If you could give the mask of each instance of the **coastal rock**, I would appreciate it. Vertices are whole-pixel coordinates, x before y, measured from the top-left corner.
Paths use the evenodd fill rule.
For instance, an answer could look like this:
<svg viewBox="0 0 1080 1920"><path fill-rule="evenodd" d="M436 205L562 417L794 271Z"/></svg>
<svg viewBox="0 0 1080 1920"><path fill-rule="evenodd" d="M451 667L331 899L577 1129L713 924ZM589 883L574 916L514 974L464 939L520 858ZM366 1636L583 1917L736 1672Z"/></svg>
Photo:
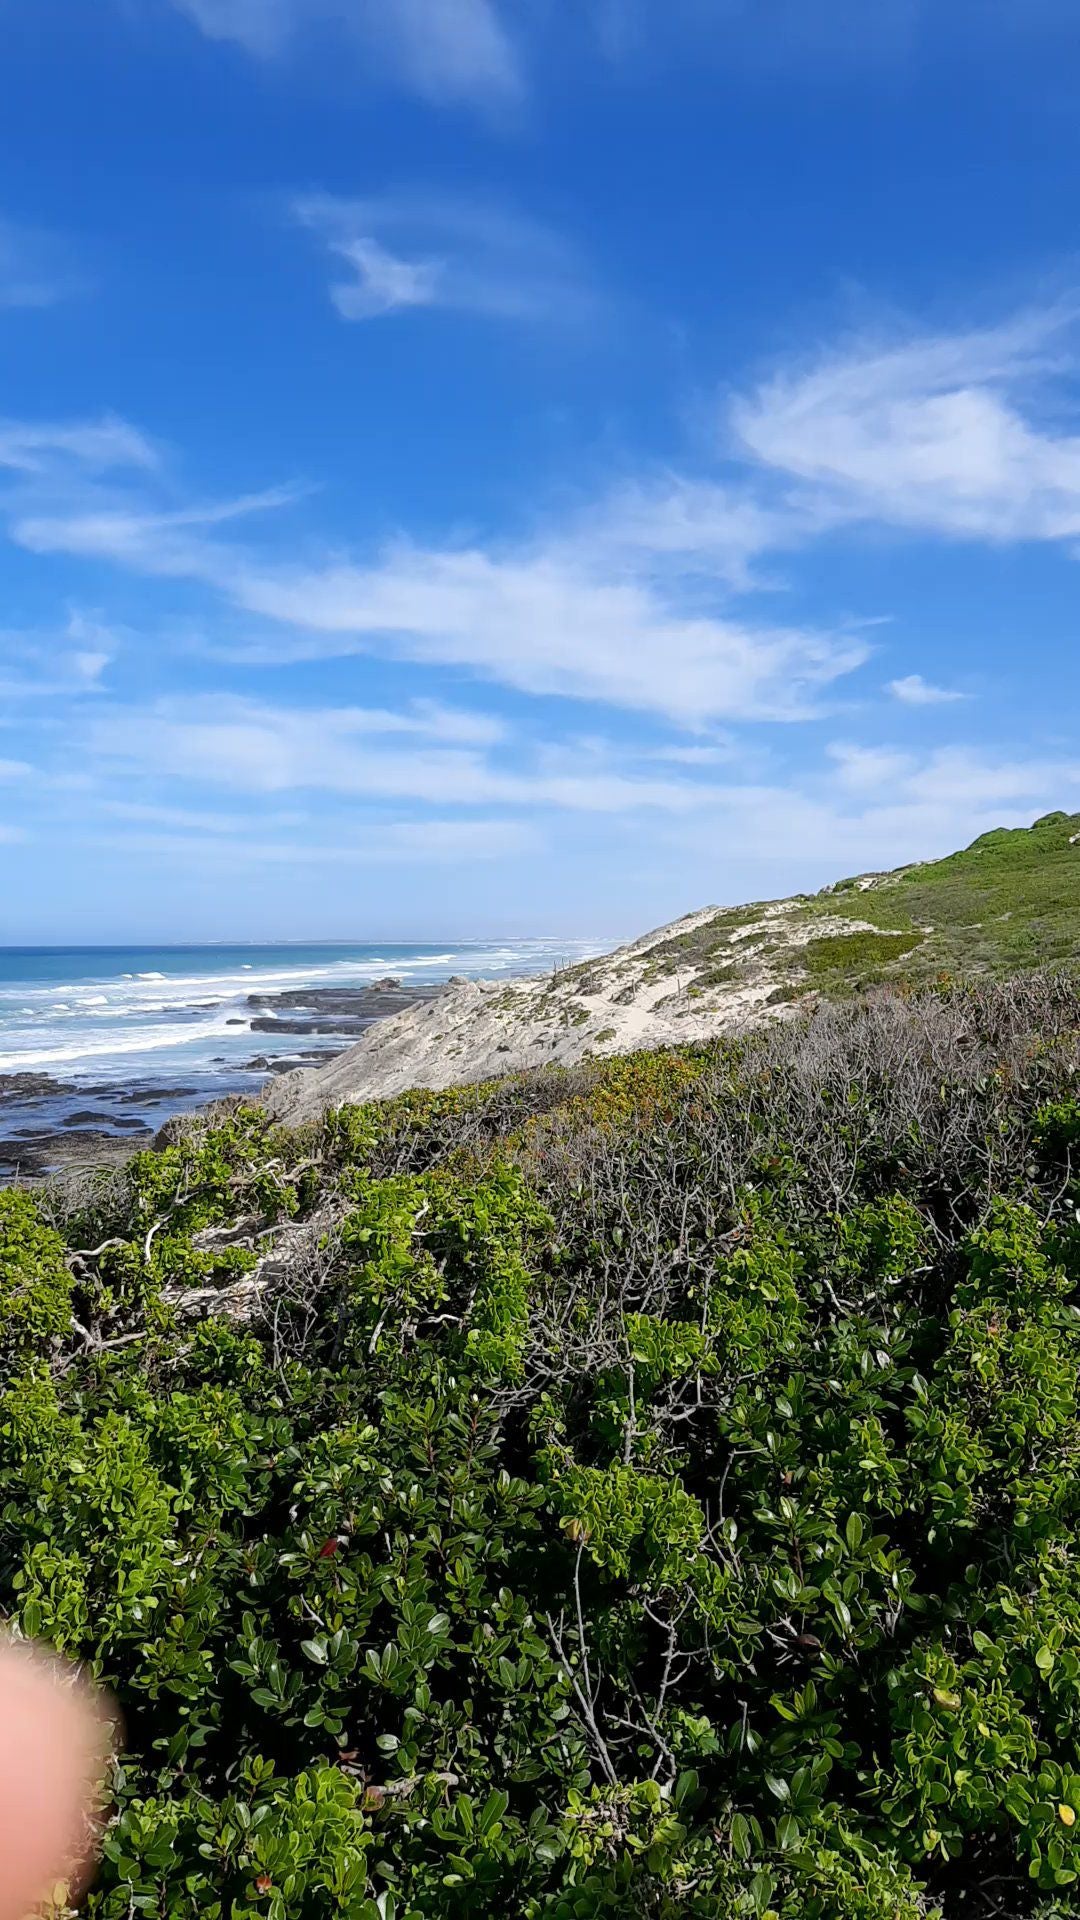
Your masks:
<svg viewBox="0 0 1080 1920"><path fill-rule="evenodd" d="M271 994L251 993L246 1000L254 1015L248 1024L253 1032L272 1034L339 1036L344 1039L358 1038L373 1022L433 998L438 989L432 986L406 986L397 977L389 976L361 987L290 989Z"/></svg>
<svg viewBox="0 0 1080 1920"><path fill-rule="evenodd" d="M50 1075L31 1072L17 1072L0 1075L0 1105L18 1105L58 1095L73 1093L75 1089L73 1084L56 1080Z"/></svg>
<svg viewBox="0 0 1080 1920"><path fill-rule="evenodd" d="M0 1176L21 1180L35 1180L62 1170L75 1172L120 1164L131 1156L134 1144L130 1135L89 1129L60 1130L32 1129L19 1138L12 1136L0 1141Z"/></svg>

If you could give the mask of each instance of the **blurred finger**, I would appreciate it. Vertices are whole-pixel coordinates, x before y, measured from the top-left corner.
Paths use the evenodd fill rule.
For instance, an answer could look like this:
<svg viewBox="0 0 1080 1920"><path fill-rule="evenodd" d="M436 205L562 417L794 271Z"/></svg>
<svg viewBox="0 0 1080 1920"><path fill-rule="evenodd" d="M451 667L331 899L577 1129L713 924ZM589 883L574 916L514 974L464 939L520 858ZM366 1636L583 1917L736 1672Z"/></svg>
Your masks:
<svg viewBox="0 0 1080 1920"><path fill-rule="evenodd" d="M0 1643L0 1920L23 1920L58 1882L77 1882L88 1862L92 1844L93 1819L107 1742L105 1716L88 1691L63 1665L16 1643Z"/></svg>

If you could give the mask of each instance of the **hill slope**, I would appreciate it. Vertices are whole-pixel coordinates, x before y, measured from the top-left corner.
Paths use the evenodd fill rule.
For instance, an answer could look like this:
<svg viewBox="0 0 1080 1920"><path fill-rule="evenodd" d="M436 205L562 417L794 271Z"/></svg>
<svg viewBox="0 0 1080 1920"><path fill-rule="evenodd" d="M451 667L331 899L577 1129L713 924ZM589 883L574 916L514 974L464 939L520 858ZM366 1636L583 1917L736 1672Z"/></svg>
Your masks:
<svg viewBox="0 0 1080 1920"><path fill-rule="evenodd" d="M295 1123L341 1102L388 1096L412 1087L438 1088L548 1063L572 1064L587 1057L708 1038L812 996L843 994L887 981L930 981L944 974L1000 973L1080 955L1080 816L1054 812L1027 829L995 831L943 860L845 879L815 895L697 912L613 952L551 975L513 982L470 982L372 1028L357 1045L323 1069L284 1076L265 1095L274 1116Z"/></svg>

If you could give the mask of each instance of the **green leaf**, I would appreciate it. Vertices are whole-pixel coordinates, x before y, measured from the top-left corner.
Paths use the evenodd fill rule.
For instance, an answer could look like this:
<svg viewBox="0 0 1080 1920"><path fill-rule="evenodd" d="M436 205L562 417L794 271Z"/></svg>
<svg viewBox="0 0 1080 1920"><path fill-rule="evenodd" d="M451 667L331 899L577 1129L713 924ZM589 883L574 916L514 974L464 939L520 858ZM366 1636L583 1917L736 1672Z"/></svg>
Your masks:
<svg viewBox="0 0 1080 1920"><path fill-rule="evenodd" d="M775 1884L773 1876L764 1871L759 1871L751 1880L749 1892L753 1907L757 1913L762 1914L770 1904Z"/></svg>
<svg viewBox="0 0 1080 1920"><path fill-rule="evenodd" d="M477 1818L477 1833L482 1836L487 1835L501 1819L509 1804L509 1794L502 1790L493 1790L489 1795Z"/></svg>
<svg viewBox="0 0 1080 1920"><path fill-rule="evenodd" d="M675 1805L679 1807L698 1791L699 1777L696 1770L688 1769L680 1773L676 1779L673 1796Z"/></svg>

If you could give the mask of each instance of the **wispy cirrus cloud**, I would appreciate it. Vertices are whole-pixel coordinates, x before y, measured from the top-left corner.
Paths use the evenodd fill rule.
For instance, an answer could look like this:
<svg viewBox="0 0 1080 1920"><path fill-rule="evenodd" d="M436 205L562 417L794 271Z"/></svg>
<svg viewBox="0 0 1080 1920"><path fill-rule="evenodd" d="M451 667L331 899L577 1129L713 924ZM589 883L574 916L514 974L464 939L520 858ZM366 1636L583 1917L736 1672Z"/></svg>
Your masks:
<svg viewBox="0 0 1080 1920"><path fill-rule="evenodd" d="M887 795L891 801L958 809L1059 804L1080 789L1080 757L997 754L963 745L952 745L929 752L916 752L885 745L871 747L835 742L827 750L834 769L834 783L840 791L855 794Z"/></svg>
<svg viewBox="0 0 1080 1920"><path fill-rule="evenodd" d="M525 821L500 819L355 820L337 819L334 837L329 843L312 838L310 826L301 837L270 840L251 834L240 821L209 833L197 824L187 829L86 833L85 844L129 857L146 856L170 862L170 866L194 865L201 874L210 863L234 871L237 863L293 868L308 873L312 867L397 866L403 863L439 868L518 858L539 851L543 838L535 826Z"/></svg>
<svg viewBox="0 0 1080 1920"><path fill-rule="evenodd" d="M317 837L326 824L306 811L269 811L264 804L255 812L231 808L209 809L107 796L89 801L89 831L100 841L121 850L201 857L237 857L275 864L304 860L310 848L315 863L353 860L372 863L400 858L438 862L497 858L530 850L539 837L529 822L507 818L438 818L408 820L343 816L341 838L332 845L320 845ZM123 834L112 833L105 822L123 822Z"/></svg>
<svg viewBox="0 0 1080 1920"><path fill-rule="evenodd" d="M368 320L409 309L429 308L499 321L561 323L584 320L597 311L597 297L584 263L570 243L548 226L504 206L434 193L411 192L353 199L324 195L299 196L290 204L294 220L317 235L330 255L334 270L329 289L331 302L346 321Z"/></svg>
<svg viewBox="0 0 1080 1920"><path fill-rule="evenodd" d="M318 840L320 813L264 813L268 796L311 807L333 805L346 851L355 848L343 807L356 806L356 842L367 851L411 843L417 859L440 860L450 848L474 858L490 834L492 853L505 853L517 831L584 815L632 820L658 844L676 830L682 858L702 838L703 853L721 843L746 860L814 860L874 867L941 853L992 825L1027 823L1042 810L1080 802L1080 759L1066 755L1020 755L957 744L930 751L839 741L828 746L823 759L764 781L741 777L735 754L721 773L713 760L687 764L684 777L657 780L645 757L600 741L528 749L521 740L509 741L507 753L460 751L437 740L403 750L390 739L391 717L354 710L286 707L238 700L170 700L97 717L84 735L84 751L100 782L121 771L123 799L107 798L98 808L165 852L178 836L239 844L250 833L265 846L266 829L278 824L277 852L252 857L292 859ZM260 800L258 814L220 805L210 812L131 797L164 781L207 793ZM388 805L440 810L431 820L400 821L386 843L381 810Z"/></svg>
<svg viewBox="0 0 1080 1920"><path fill-rule="evenodd" d="M229 607L263 624L249 657L288 663L365 655L451 670L528 695L551 696L661 716L693 731L738 721L799 721L821 712L873 649L858 622L814 628L778 613L778 583L761 572L780 557L794 565L819 539L858 539L865 529L889 529L907 538L1075 543L1080 530L1080 436L1073 431L1068 377L1078 369L1079 310L1059 304L974 333L910 334L886 347L859 340L775 371L728 402L724 454L714 474L634 476L529 535L445 545L399 538L374 550L290 555L280 532L271 549L257 537L259 516L290 505L289 488L181 508L154 498L167 489L144 438L118 420L52 429L0 428L0 454L18 469L44 462L43 499L15 503L11 535L31 551L108 561L132 572L200 582ZM910 672L889 683L891 697L911 707L944 704L954 693ZM50 462L66 460L69 485L57 503L49 502ZM113 459L103 498L96 467Z"/></svg>
<svg viewBox="0 0 1080 1920"><path fill-rule="evenodd" d="M887 682L886 691L901 704L913 707L926 707L953 703L968 698L962 691L948 688L929 682L921 674L913 673Z"/></svg>
<svg viewBox="0 0 1080 1920"><path fill-rule="evenodd" d="M160 464L159 451L144 434L117 416L106 414L95 419L55 421L0 420L0 468L18 474L61 480L69 470L76 479L82 474L121 470L154 471Z"/></svg>
<svg viewBox="0 0 1080 1920"><path fill-rule="evenodd" d="M1080 438L1063 378L1077 371L1080 304L1066 303L1024 312L994 328L950 334L910 334L887 343L859 337L802 364L784 367L732 404L728 422L736 447L763 469L800 484L802 502L823 524L862 521L947 537L990 541L1073 540L1080 532Z"/></svg>
<svg viewBox="0 0 1080 1920"><path fill-rule="evenodd" d="M501 106L518 99L522 86L521 66L514 37L496 0L171 0L173 5L211 39L235 42L257 58L276 58L285 55L296 40L320 30L346 36L355 44L369 72L373 62L377 78L390 80L433 101Z"/></svg>
<svg viewBox="0 0 1080 1920"><path fill-rule="evenodd" d="M485 743L479 716L438 709L394 713L351 708L297 708L217 696L93 714L83 733L89 758L96 767L125 766L149 775L250 794L325 793L358 799L468 808L497 806L530 812L537 807L597 815L643 812L686 814L709 804L709 788L692 779L659 778L626 762L579 765L580 756L515 745L511 755L492 754L502 732L494 723Z"/></svg>
<svg viewBox="0 0 1080 1920"><path fill-rule="evenodd" d="M58 503L16 501L9 523L13 539L32 552L105 560L135 573L201 582L240 610L277 626L282 638L272 650L279 661L368 654L464 669L474 677L527 692L598 702L670 716L689 726L730 718L796 720L815 710L824 691L867 659L868 647L859 634L820 632L716 609L716 571L703 527L696 557L679 544L660 567L654 541L614 532L610 515L593 541L578 522L530 540L443 548L398 541L367 559L286 560L234 537L251 517L286 506L294 496L287 488L183 509L156 507L148 485L99 498L93 476L83 484L89 498L79 501L68 473ZM703 606L699 574L713 580ZM127 441L118 433L117 459L123 460Z"/></svg>
<svg viewBox="0 0 1080 1920"><path fill-rule="evenodd" d="M82 558L107 558L114 563L145 574L194 579L227 587L236 563L227 546L215 538L221 528L289 506L298 497L296 489L285 487L181 508L160 510L142 498L118 501L111 494L102 499L92 490L84 494L86 504L72 504L69 474L66 501L33 507L18 504L11 523L12 538L31 551L42 553L58 552Z"/></svg>
<svg viewBox="0 0 1080 1920"><path fill-rule="evenodd" d="M692 726L723 718L799 719L812 709L824 689L865 661L869 649L859 638L683 609L677 586L591 564L577 547L567 554L557 540L514 550L393 548L370 565L334 564L322 567L241 572L233 589L244 609L297 629L296 651L314 656L381 649L415 660L466 667L475 675L534 694L549 694L666 714Z"/></svg>
<svg viewBox="0 0 1080 1920"><path fill-rule="evenodd" d="M83 696L102 692L102 679L120 643L116 632L94 616L72 610L65 624L54 631L33 633L0 629L0 698L9 703Z"/></svg>
<svg viewBox="0 0 1080 1920"><path fill-rule="evenodd" d="M953 0L944 8L930 0L880 0L869 10L863 0L775 0L766 17L754 0L589 0L577 9L522 8L510 0L168 0L211 39L236 43L258 59L281 58L300 38L327 31L355 42L365 56L367 70L436 102L463 103L501 109L520 100L527 87L562 73L570 59L584 68L680 66L690 61L732 68L765 79L812 67L816 77L838 83L901 68L932 46L963 44L971 37L1052 36L1070 32L1073 20L1066 0L1029 0L1025 7L987 6L984 0Z"/></svg>

